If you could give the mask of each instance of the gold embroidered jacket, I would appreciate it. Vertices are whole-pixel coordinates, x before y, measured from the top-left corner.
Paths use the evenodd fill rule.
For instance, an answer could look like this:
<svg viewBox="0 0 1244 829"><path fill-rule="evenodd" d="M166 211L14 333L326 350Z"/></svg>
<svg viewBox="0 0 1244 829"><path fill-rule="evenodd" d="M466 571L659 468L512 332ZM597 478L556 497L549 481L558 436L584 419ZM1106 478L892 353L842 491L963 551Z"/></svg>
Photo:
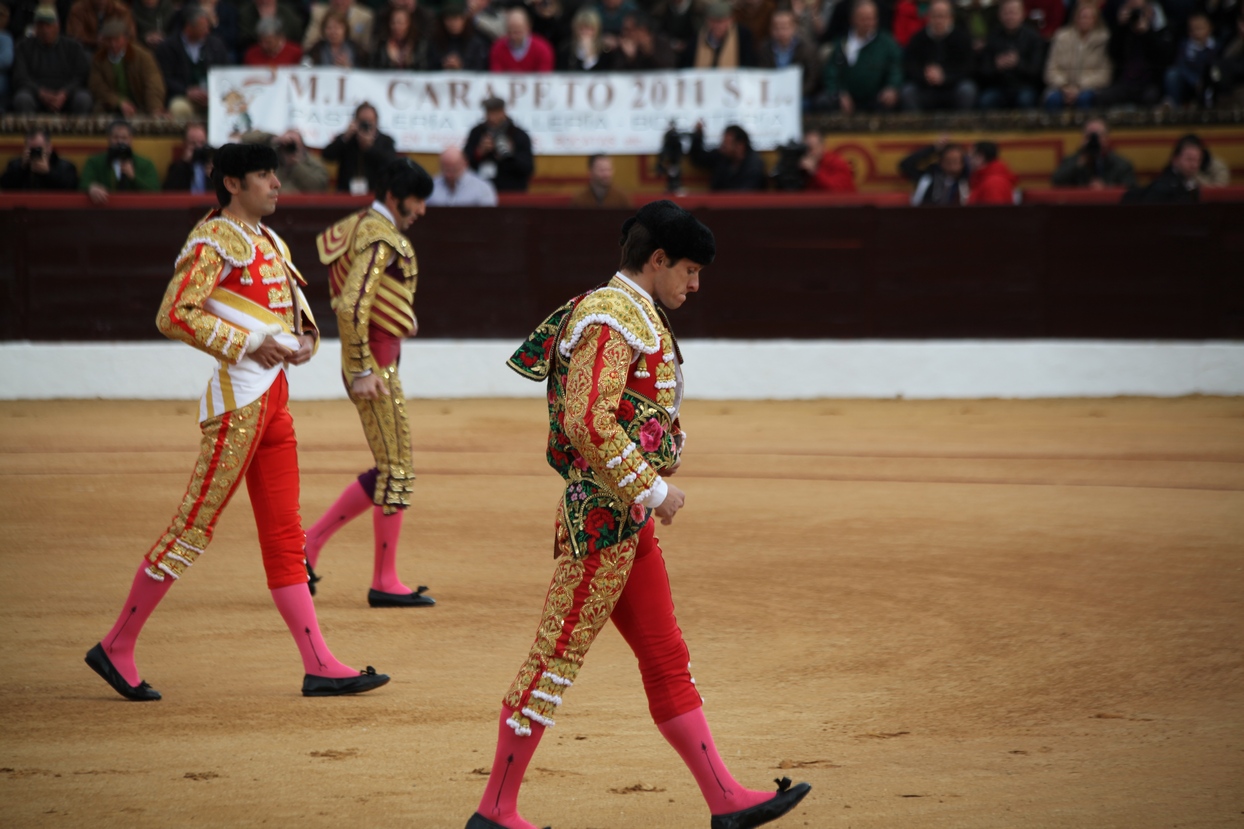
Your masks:
<svg viewBox="0 0 1244 829"><path fill-rule="evenodd" d="M342 346L342 369L349 377L374 369L368 331L374 326L398 338L410 336L416 327L413 303L417 282L418 267L413 246L389 219L375 209L370 209L354 214L333 225L317 237L317 248L321 262L329 267L329 282L332 306L337 315Z"/></svg>
<svg viewBox="0 0 1244 829"><path fill-rule="evenodd" d="M681 399L679 353L665 317L648 298L617 277L600 288L572 300L550 315L510 358L507 365L532 380L547 380L550 424L547 461L567 482L559 515L573 555L583 557L636 535L650 517L649 503L654 492L663 488L658 475L677 464L683 440L676 413Z"/></svg>

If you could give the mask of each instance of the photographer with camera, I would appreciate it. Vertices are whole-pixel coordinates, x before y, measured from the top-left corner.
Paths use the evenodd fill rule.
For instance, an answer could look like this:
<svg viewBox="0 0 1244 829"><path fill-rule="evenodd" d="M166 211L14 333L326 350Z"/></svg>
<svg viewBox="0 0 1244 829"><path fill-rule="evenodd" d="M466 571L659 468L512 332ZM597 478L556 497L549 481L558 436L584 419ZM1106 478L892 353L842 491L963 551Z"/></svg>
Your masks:
<svg viewBox="0 0 1244 829"><path fill-rule="evenodd" d="M279 136L259 130L248 131L240 137L240 143L269 146L276 150L278 162L275 173L282 184L282 193L286 195L304 193L323 193L328 191L331 176L326 166L316 157L307 151L300 130L291 128Z"/></svg>
<svg viewBox="0 0 1244 829"><path fill-rule="evenodd" d="M530 136L509 119L502 98L490 97L482 103L485 113L484 121L471 129L463 149L470 167L482 178L492 183L498 192L526 192L534 170L534 160Z"/></svg>
<svg viewBox="0 0 1244 829"><path fill-rule="evenodd" d="M322 151L323 160L338 163L337 190L355 195L364 195L370 192L378 192L382 173L389 163L397 157L394 139L378 129L378 111L369 103L365 102L356 107L355 116L346 132L339 135Z"/></svg>
<svg viewBox="0 0 1244 829"><path fill-rule="evenodd" d="M751 145L749 135L741 126L730 124L723 131L718 149L706 150L704 146L704 125L702 121L696 124L692 137L689 157L693 165L710 172L710 190L714 192L732 192L765 191L767 181L763 161Z"/></svg>
<svg viewBox="0 0 1244 829"><path fill-rule="evenodd" d="M1053 174L1052 183L1057 186L1101 188L1108 187L1136 187L1136 181L1133 164L1113 151L1110 147L1108 129L1103 119L1094 118L1086 122L1084 129L1084 142L1078 151L1062 161Z"/></svg>
<svg viewBox="0 0 1244 829"><path fill-rule="evenodd" d="M134 154L132 148L133 132L128 122L117 120L109 126L109 143L106 152L89 157L85 162L79 187L86 192L93 203L101 206L107 203L112 192L156 192L160 190L159 176L154 164L148 159Z"/></svg>
<svg viewBox="0 0 1244 829"><path fill-rule="evenodd" d="M213 150L207 143L206 127L201 122L192 122L186 125L184 132L182 155L171 162L167 171L163 189L167 192L188 192L194 194L201 194L215 192L211 180Z"/></svg>
<svg viewBox="0 0 1244 829"><path fill-rule="evenodd" d="M0 179L0 191L76 190L78 181L77 171L72 163L59 157L52 147L48 134L43 128L37 128L27 133L22 155L10 161Z"/></svg>

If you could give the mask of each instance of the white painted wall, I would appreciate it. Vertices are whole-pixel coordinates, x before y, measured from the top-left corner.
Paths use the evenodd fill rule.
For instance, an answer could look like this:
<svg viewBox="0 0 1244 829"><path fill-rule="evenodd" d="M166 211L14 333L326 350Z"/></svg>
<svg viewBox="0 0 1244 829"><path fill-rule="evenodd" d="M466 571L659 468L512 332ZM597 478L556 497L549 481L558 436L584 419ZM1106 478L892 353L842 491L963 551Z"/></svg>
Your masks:
<svg viewBox="0 0 1244 829"><path fill-rule="evenodd" d="M1244 395L1244 342L982 341L770 341L692 340L683 342L688 397L708 399L923 398L1005 398L1214 395ZM198 399L206 383L212 359L179 343L0 343L0 399ZM544 386L524 379L502 365L518 342L510 340L415 340L405 343L401 373L407 396L424 398L539 397ZM345 398L339 372L339 342L326 339L310 364L290 370L291 395L298 400Z"/></svg>

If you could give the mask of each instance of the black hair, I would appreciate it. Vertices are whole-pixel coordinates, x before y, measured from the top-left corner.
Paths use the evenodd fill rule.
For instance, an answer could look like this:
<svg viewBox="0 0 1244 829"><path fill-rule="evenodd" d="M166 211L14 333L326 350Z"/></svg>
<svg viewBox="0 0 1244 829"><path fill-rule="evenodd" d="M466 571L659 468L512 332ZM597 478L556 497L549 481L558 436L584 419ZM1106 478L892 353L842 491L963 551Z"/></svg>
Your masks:
<svg viewBox="0 0 1244 829"><path fill-rule="evenodd" d="M390 162L383 171L375 194L377 201L383 201L387 193L391 194L400 202L411 196L425 201L433 192L433 180L423 167L410 159L402 157Z"/></svg>
<svg viewBox="0 0 1244 829"><path fill-rule="evenodd" d="M604 153L596 153L589 156L587 160L587 167L589 171L593 168L596 161L602 158L608 158L608 155Z"/></svg>
<svg viewBox="0 0 1244 829"><path fill-rule="evenodd" d="M369 109L377 115L377 121L379 114L377 108L372 104L370 102L364 101L357 106L354 113L354 118L357 120L361 113L365 109Z"/></svg>
<svg viewBox="0 0 1244 829"><path fill-rule="evenodd" d="M111 134L116 128L123 127L133 135L133 129L131 124L127 121L123 119L114 119L108 124L107 133L111 141Z"/></svg>
<svg viewBox="0 0 1244 829"><path fill-rule="evenodd" d="M669 200L662 200L648 203L623 224L620 242L622 248L620 270L639 273L655 251L662 248L674 263L687 258L702 266L709 266L716 256L715 240L712 231L686 210Z"/></svg>
<svg viewBox="0 0 1244 829"><path fill-rule="evenodd" d="M50 141L50 135L48 129L45 127L37 126L28 130L25 137L27 142L31 141L37 136L42 135L46 141Z"/></svg>
<svg viewBox="0 0 1244 829"><path fill-rule="evenodd" d="M1194 134L1187 134L1178 139L1171 154L1171 161L1178 157L1187 146L1195 146L1201 150L1202 154L1202 160L1200 166L1200 170L1204 172L1208 170L1211 160L1210 152L1198 135Z"/></svg>
<svg viewBox="0 0 1244 829"><path fill-rule="evenodd" d="M743 145L749 151L751 150L750 135L740 126L732 124L725 128L724 133L731 136L737 142Z"/></svg>
<svg viewBox="0 0 1244 829"><path fill-rule="evenodd" d="M249 172L277 170L278 160L275 149L265 144L243 144L229 143L214 151L212 178L219 205L224 208L230 204L232 196L224 184L224 177L232 177L244 182L245 177Z"/></svg>
<svg viewBox="0 0 1244 829"><path fill-rule="evenodd" d="M988 141L976 142L974 149L975 153L981 156L987 164L997 160L999 153L999 148L996 143Z"/></svg>

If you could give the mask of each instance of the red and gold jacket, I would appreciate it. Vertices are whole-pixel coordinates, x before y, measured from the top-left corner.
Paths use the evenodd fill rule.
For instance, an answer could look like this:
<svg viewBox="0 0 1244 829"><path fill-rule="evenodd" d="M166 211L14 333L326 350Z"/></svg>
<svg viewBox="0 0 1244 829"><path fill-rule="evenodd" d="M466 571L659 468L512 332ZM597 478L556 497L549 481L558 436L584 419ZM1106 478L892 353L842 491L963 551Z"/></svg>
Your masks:
<svg viewBox="0 0 1244 829"><path fill-rule="evenodd" d="M165 336L188 344L218 359L200 406L200 422L252 403L266 392L285 366L264 367L246 354L249 334L264 330L293 351L299 348L297 333L310 333L318 337L314 320L300 286L306 283L291 261L290 252L283 240L263 224L252 230L219 209L212 211L192 230L176 262L174 275L168 286L155 323Z"/></svg>
<svg viewBox="0 0 1244 829"><path fill-rule="evenodd" d="M637 535L665 495L666 486L660 475L678 464L684 438L677 417L681 398L681 357L666 318L647 294L619 273L603 286L571 300L548 317L508 360L507 365L529 379L547 380L550 427L546 460L567 481L558 516L573 556L581 558Z"/></svg>

